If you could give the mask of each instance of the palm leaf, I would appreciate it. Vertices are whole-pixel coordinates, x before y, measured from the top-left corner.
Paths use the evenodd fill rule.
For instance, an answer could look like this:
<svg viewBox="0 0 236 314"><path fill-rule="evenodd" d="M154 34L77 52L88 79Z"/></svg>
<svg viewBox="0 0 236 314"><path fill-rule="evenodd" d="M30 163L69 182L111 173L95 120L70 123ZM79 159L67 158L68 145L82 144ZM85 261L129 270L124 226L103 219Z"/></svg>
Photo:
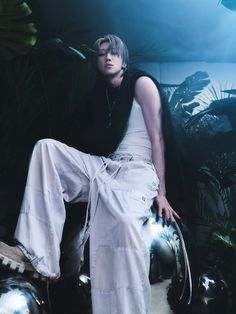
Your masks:
<svg viewBox="0 0 236 314"><path fill-rule="evenodd" d="M21 0L0 0L0 59L9 60L13 58L18 55L22 55L28 53L33 46L35 46L37 39L36 35L37 31L34 24L25 20L32 12L30 8L27 3Z"/></svg>

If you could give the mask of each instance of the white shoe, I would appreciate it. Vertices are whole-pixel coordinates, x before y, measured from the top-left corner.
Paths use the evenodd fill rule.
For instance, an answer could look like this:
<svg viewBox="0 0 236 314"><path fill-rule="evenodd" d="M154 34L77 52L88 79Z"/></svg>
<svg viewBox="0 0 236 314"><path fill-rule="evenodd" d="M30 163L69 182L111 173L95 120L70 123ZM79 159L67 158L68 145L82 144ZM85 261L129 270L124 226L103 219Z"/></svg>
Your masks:
<svg viewBox="0 0 236 314"><path fill-rule="evenodd" d="M37 272L30 262L25 256L21 250L16 246L10 246L0 241L0 264L4 267L22 274L22 273L26 272L30 273L33 277L33 278L38 279L42 281L46 281L49 279Z"/></svg>

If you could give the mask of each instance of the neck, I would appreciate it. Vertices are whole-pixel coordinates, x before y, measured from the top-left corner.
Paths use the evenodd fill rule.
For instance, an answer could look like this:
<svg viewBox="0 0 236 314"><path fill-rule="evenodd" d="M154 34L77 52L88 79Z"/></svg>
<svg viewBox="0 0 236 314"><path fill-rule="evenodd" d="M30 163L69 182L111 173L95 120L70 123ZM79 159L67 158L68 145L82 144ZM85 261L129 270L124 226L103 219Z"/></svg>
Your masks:
<svg viewBox="0 0 236 314"><path fill-rule="evenodd" d="M124 75L123 71L120 72L112 76L109 76L105 77L105 79L107 83L108 86L114 87L118 87L120 86L123 79L123 75Z"/></svg>

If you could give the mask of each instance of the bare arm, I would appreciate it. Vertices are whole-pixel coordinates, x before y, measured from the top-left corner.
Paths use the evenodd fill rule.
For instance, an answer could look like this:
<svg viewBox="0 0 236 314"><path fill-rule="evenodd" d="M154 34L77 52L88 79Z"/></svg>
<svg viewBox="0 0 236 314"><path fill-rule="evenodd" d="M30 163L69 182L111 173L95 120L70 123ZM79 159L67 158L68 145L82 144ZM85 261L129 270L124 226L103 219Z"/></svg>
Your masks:
<svg viewBox="0 0 236 314"><path fill-rule="evenodd" d="M158 207L158 215L161 216L165 214L166 218L172 221L176 218L180 218L170 205L166 198L165 175L164 141L161 122L162 110L160 96L157 88L153 81L148 77L143 76L139 78L136 82L135 87L135 97L137 101L141 106L147 128L151 142L152 148L152 157L153 163L155 168L160 182L158 194L156 199Z"/></svg>

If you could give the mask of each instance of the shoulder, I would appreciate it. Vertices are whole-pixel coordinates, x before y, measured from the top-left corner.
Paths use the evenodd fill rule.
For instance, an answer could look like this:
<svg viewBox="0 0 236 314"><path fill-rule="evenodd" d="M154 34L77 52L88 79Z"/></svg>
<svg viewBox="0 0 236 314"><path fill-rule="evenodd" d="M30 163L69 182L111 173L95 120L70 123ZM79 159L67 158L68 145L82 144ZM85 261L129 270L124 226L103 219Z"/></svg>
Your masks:
<svg viewBox="0 0 236 314"><path fill-rule="evenodd" d="M133 82L132 84L133 84L135 92L138 90L144 90L148 89L149 90L151 89L156 92L160 89L158 81L151 75L149 73L139 69L135 68L129 68L126 74L127 80Z"/></svg>
<svg viewBox="0 0 236 314"><path fill-rule="evenodd" d="M148 76L145 75L143 76L138 77L135 83L135 89L144 88L144 89L147 88L151 88L155 90L157 90L157 87L152 78Z"/></svg>
<svg viewBox="0 0 236 314"><path fill-rule="evenodd" d="M146 99L146 100L151 98L153 99L159 97L159 92L158 88L153 80L148 76L144 76L141 76L136 80L135 85L135 98L141 100Z"/></svg>
<svg viewBox="0 0 236 314"><path fill-rule="evenodd" d="M130 67L132 68L128 68L126 72L125 71L124 84L122 85L126 86L126 89L137 99L149 98L152 94L153 98L161 96L160 95L161 90L159 84L159 83L153 76L146 72L142 70L136 68Z"/></svg>

